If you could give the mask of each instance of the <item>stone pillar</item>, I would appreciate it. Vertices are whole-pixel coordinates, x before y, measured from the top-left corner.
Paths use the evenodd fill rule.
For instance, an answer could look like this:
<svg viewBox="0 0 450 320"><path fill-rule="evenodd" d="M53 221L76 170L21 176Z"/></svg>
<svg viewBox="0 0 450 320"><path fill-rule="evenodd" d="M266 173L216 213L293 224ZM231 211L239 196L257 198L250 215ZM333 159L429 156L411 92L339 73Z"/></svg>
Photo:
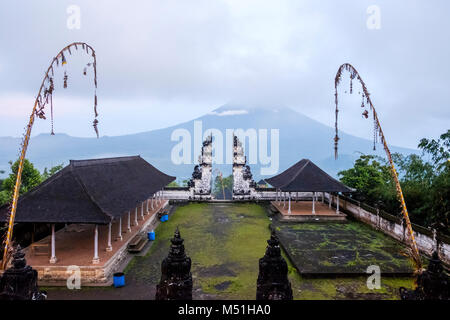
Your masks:
<svg viewBox="0 0 450 320"><path fill-rule="evenodd" d="M268 245L264 257L259 260L259 272L257 282L256 300L293 300L291 285L288 279L288 267L286 262L281 255L281 250L279 245L279 241L274 231L272 231L271 239L267 241Z"/></svg>
<svg viewBox="0 0 450 320"><path fill-rule="evenodd" d="M142 220L145 220L144 215L144 204L142 201L141 208L141 216Z"/></svg>
<svg viewBox="0 0 450 320"><path fill-rule="evenodd" d="M131 233L129 232L131 232L131 213L132 212L128 211L127 227L127 232Z"/></svg>
<svg viewBox="0 0 450 320"><path fill-rule="evenodd" d="M312 214L315 214L315 192L313 192L312 203Z"/></svg>
<svg viewBox="0 0 450 320"><path fill-rule="evenodd" d="M98 254L98 225L95 225L94 234L94 256L92 262L94 264L99 264L100 260Z"/></svg>
<svg viewBox="0 0 450 320"><path fill-rule="evenodd" d="M108 244L106 250L107 251L112 251L111 237L112 235L112 222L110 222L108 226Z"/></svg>
<svg viewBox="0 0 450 320"><path fill-rule="evenodd" d="M336 204L337 202L336 207L336 214L339 214L339 192L336 197Z"/></svg>
<svg viewBox="0 0 450 320"><path fill-rule="evenodd" d="M0 301L23 300L45 300L47 296L45 292L40 291L37 283L38 279L38 275L37 271L28 266L25 259L25 255L22 251L20 246L17 246L13 256L12 264L11 268L7 269L0 278Z"/></svg>
<svg viewBox="0 0 450 320"><path fill-rule="evenodd" d="M289 192L289 197L288 210L288 214L291 214L291 192Z"/></svg>
<svg viewBox="0 0 450 320"><path fill-rule="evenodd" d="M122 217L119 217L118 228L118 235L116 240L121 241L123 240L122 233Z"/></svg>
<svg viewBox="0 0 450 320"><path fill-rule="evenodd" d="M134 225L136 226L140 225L138 223L138 209L136 206L135 211L135 218Z"/></svg>
<svg viewBox="0 0 450 320"><path fill-rule="evenodd" d="M57 258L55 252L56 251L55 246L55 224L52 224L51 227L51 233L52 231L51 238L51 257L49 261L51 264L55 264L57 262Z"/></svg>
<svg viewBox="0 0 450 320"><path fill-rule="evenodd" d="M148 214L149 212L149 206L148 201L149 201L147 198L146 203L146 212L144 213Z"/></svg>
<svg viewBox="0 0 450 320"><path fill-rule="evenodd" d="M161 265L161 277L160 282L157 286L155 300L192 300L192 289L193 285L192 276L190 271L191 267L191 260L185 253L185 249L183 244L183 240L180 235L178 227L175 232L174 236L171 240L171 247L168 256L163 261Z"/></svg>
<svg viewBox="0 0 450 320"><path fill-rule="evenodd" d="M155 198L154 194L151 199L151 209L154 210L154 206L153 201L154 203L154 196Z"/></svg>

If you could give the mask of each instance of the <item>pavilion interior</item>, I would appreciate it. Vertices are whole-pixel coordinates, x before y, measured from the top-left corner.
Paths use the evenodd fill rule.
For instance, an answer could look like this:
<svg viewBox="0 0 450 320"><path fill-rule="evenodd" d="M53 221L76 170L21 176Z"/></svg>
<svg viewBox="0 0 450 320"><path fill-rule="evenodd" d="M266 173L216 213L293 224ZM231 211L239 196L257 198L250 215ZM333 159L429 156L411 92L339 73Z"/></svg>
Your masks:
<svg viewBox="0 0 450 320"><path fill-rule="evenodd" d="M51 234L37 242L43 244L48 244L48 254L41 255L44 250L40 249L38 255L34 254L31 246L25 249L27 262L35 268L44 267L57 267L74 265L79 266L101 267L108 263L110 259L130 241L136 234L152 227L150 221L154 215L168 204L168 200L163 200L159 202L155 201L153 210L150 205L147 212L145 205L143 210L144 216L141 215L141 205L137 209L137 215L138 225L135 224L136 210L130 211L130 230L128 230L128 213L124 214L121 220L121 240L119 236L119 220L115 220L112 224L111 237L111 244L112 250L108 252L108 241L109 225L98 225L98 251L99 263L93 264L94 249L95 224L70 224L56 232L55 237L55 253L57 259L55 263L50 263Z"/></svg>

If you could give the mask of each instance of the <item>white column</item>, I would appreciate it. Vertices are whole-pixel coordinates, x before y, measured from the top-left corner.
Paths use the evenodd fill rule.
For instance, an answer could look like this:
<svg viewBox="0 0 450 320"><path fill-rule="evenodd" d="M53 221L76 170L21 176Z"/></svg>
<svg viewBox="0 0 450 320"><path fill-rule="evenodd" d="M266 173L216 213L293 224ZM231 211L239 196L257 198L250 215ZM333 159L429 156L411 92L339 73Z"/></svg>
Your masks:
<svg viewBox="0 0 450 320"><path fill-rule="evenodd" d="M127 232L131 232L131 213L132 212L128 211L128 219Z"/></svg>
<svg viewBox="0 0 450 320"><path fill-rule="evenodd" d="M332 193L329 193L329 209L331 209L332 197Z"/></svg>
<svg viewBox="0 0 450 320"><path fill-rule="evenodd" d="M141 216L142 220L146 219L144 217L144 204L142 201L141 208Z"/></svg>
<svg viewBox="0 0 450 320"><path fill-rule="evenodd" d="M154 203L154 196L155 198L154 194L151 199L151 209L154 210L154 206L153 201Z"/></svg>
<svg viewBox="0 0 450 320"><path fill-rule="evenodd" d="M138 223L138 209L136 206L135 213L135 218L134 225L136 226L140 225Z"/></svg>
<svg viewBox="0 0 450 320"><path fill-rule="evenodd" d="M111 237L112 233L112 222L110 222L108 226L108 244L106 250L107 251L112 251Z"/></svg>
<svg viewBox="0 0 450 320"><path fill-rule="evenodd" d="M117 240L123 241L121 240L123 240L122 233L122 217L120 217L119 220L118 236Z"/></svg>
<svg viewBox="0 0 450 320"><path fill-rule="evenodd" d="M288 210L288 214L292 213L291 212L291 192L289 192L289 199Z"/></svg>
<svg viewBox="0 0 450 320"><path fill-rule="evenodd" d="M94 256L92 262L94 264L98 264L100 261L98 254L98 225L95 225L94 238Z"/></svg>
<svg viewBox="0 0 450 320"><path fill-rule="evenodd" d="M279 201L278 200L278 191L276 188L276 193L275 202Z"/></svg>
<svg viewBox="0 0 450 320"><path fill-rule="evenodd" d="M337 200L336 209L336 214L339 214L339 192L337 195L336 202Z"/></svg>
<svg viewBox="0 0 450 320"><path fill-rule="evenodd" d="M56 263L57 261L57 260L55 252L55 224L52 224L51 227L51 233L52 231L51 240L51 257L49 262L52 264Z"/></svg>
<svg viewBox="0 0 450 320"><path fill-rule="evenodd" d="M312 214L315 214L315 191L313 194L312 209Z"/></svg>
<svg viewBox="0 0 450 320"><path fill-rule="evenodd" d="M279 189L278 188L277 193L279 193L278 200L278 204L281 204L281 198L282 194L281 196L281 190Z"/></svg>

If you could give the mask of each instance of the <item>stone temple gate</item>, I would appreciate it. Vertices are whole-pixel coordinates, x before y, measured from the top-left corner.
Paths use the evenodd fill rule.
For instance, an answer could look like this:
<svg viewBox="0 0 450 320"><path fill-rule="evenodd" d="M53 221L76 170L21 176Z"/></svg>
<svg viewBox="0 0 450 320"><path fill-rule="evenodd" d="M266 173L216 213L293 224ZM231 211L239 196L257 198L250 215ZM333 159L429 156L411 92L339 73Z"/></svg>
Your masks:
<svg viewBox="0 0 450 320"><path fill-rule="evenodd" d="M202 145L201 153L198 160L199 164L195 166L191 178L188 183L189 193L191 199L206 200L211 200L212 180L212 134L205 139ZM233 163L232 167L233 179L233 200L238 199L244 200L247 199L255 199L257 196L256 189L256 184L252 177L251 169L247 164L247 160L242 145L237 136L233 135Z"/></svg>

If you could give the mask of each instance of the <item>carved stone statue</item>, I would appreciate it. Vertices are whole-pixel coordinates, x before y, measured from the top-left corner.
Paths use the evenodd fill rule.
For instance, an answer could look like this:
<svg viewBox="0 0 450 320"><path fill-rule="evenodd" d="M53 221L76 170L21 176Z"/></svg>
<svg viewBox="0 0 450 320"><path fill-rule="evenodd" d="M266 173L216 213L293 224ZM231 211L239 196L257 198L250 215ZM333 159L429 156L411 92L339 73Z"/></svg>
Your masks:
<svg viewBox="0 0 450 320"><path fill-rule="evenodd" d="M264 257L259 260L259 273L257 281L257 289L256 300L293 300L291 285L288 279L288 270L287 263L281 255L281 250L279 245L279 241L274 231L272 231L271 238L267 241L268 245Z"/></svg>
<svg viewBox="0 0 450 320"><path fill-rule="evenodd" d="M18 245L14 254L13 255L12 267L6 270L0 280L0 300L46 300L46 293L39 291L37 283L38 276L37 271L28 266L26 262L25 255L22 251L20 245Z"/></svg>
<svg viewBox="0 0 450 320"><path fill-rule="evenodd" d="M400 295L402 300L448 300L450 297L450 278L445 274L442 262L439 258L438 252L434 251L429 263L427 270L417 276L417 288L414 290L408 290L402 286L400 289Z"/></svg>
<svg viewBox="0 0 450 320"><path fill-rule="evenodd" d="M174 236L171 240L171 247L168 256L163 261L161 267L162 274L160 282L157 286L155 300L192 300L192 291L193 285L192 276L190 271L191 267L191 260L185 253L185 249L183 244L183 240L180 235L178 227L175 232Z"/></svg>

